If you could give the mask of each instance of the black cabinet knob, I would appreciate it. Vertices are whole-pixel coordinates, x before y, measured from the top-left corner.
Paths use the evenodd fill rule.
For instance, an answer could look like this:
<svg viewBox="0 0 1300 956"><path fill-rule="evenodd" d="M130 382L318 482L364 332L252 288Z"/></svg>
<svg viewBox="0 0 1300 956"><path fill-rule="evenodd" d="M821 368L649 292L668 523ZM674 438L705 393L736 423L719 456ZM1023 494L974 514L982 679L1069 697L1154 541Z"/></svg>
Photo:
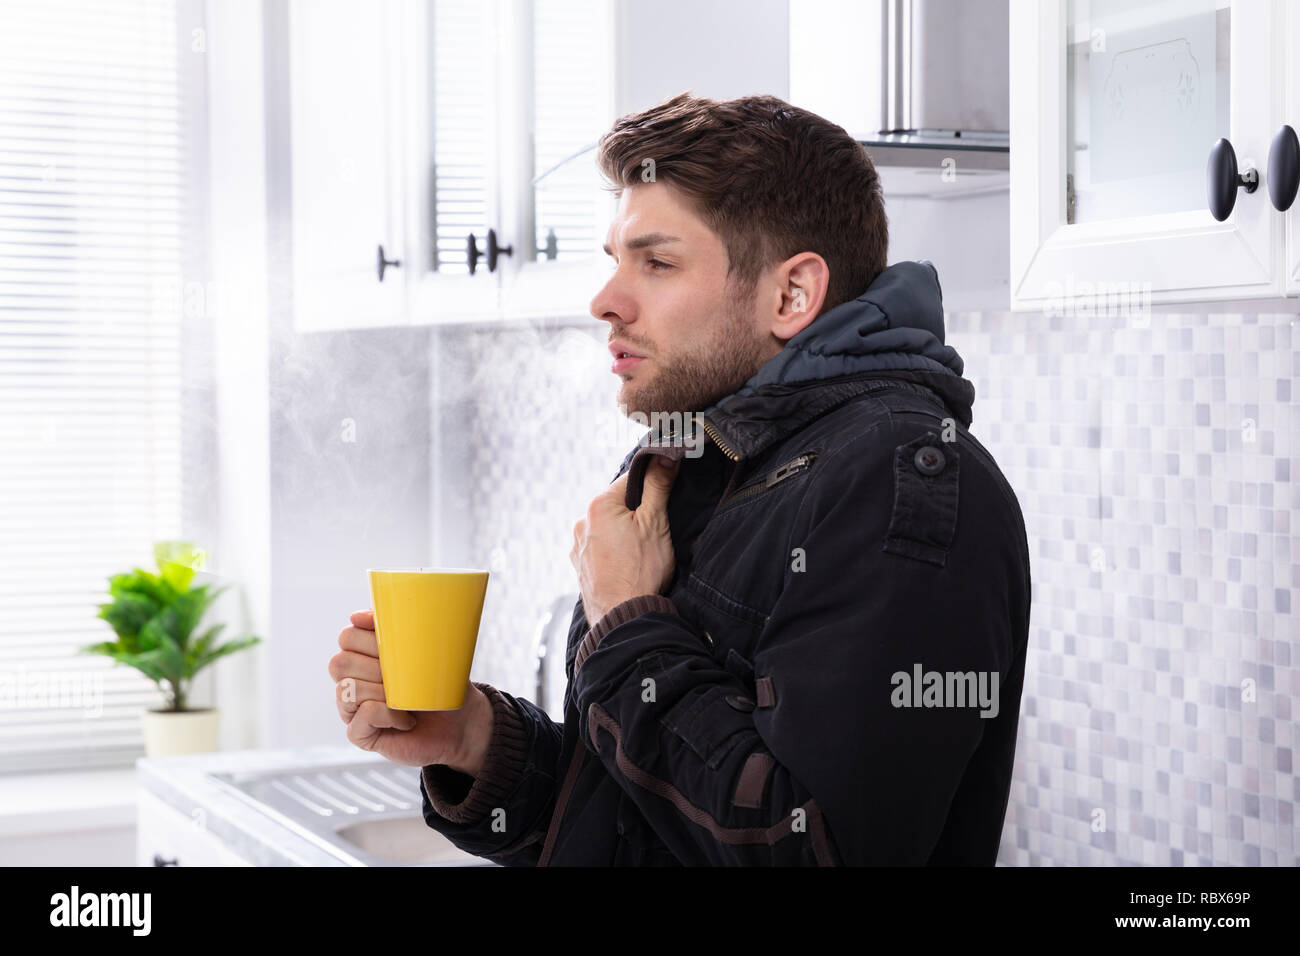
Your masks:
<svg viewBox="0 0 1300 956"><path fill-rule="evenodd" d="M489 272L494 272L500 255L513 255L513 246L500 246L497 241L495 230L489 228L487 236L487 245L486 256ZM474 233L469 233L467 240L467 259L470 275L475 274L477 262L484 254L479 251Z"/></svg>
<svg viewBox="0 0 1300 956"><path fill-rule="evenodd" d="M1295 200L1300 182L1300 141L1295 130L1290 125L1283 125L1275 135L1270 146L1267 171L1267 182L1270 200L1278 211L1287 211Z"/></svg>
<svg viewBox="0 0 1300 956"><path fill-rule="evenodd" d="M1249 168L1239 175L1235 151L1228 140L1220 138L1211 149L1207 166L1207 188L1210 211L1216 220L1223 221L1230 215L1234 206L1238 188L1244 188L1247 193L1252 193L1258 188L1258 174L1254 168Z"/></svg>
<svg viewBox="0 0 1300 956"><path fill-rule="evenodd" d="M401 266L401 260L390 260L385 257L384 248L381 243L378 247L377 260L377 269L378 279L381 283L384 279L385 269L390 267L396 268Z"/></svg>
<svg viewBox="0 0 1300 956"><path fill-rule="evenodd" d="M153 866L157 867L174 866L178 866L178 858L174 858L170 860L164 859L160 854L155 854L153 860Z"/></svg>

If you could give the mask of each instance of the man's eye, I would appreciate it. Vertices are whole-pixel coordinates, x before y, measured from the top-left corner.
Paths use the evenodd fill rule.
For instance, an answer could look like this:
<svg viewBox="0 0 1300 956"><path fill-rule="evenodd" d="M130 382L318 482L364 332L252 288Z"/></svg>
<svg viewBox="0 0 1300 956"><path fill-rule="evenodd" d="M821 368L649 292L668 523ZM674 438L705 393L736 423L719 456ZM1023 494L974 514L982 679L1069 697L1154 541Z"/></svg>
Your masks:
<svg viewBox="0 0 1300 956"><path fill-rule="evenodd" d="M653 271L660 271L672 269L672 265L654 258L646 259L647 264L651 267ZM607 260L609 268L613 270L618 268L619 262L611 257Z"/></svg>

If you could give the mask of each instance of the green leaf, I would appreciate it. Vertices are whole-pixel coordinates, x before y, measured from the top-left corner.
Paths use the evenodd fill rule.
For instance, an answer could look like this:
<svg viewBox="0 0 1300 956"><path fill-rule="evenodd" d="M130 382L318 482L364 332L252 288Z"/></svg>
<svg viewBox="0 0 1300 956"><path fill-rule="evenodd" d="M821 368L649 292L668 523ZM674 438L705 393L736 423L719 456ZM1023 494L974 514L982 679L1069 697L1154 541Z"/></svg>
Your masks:
<svg viewBox="0 0 1300 956"><path fill-rule="evenodd" d="M131 592L121 592L113 603L100 605L99 617L107 621L119 637L125 641L136 639L144 625L161 611L161 606L149 595Z"/></svg>
<svg viewBox="0 0 1300 956"><path fill-rule="evenodd" d="M252 635L229 640L218 647L209 651L197 660L194 670L196 672L211 663L223 657L261 642L262 638Z"/></svg>
<svg viewBox="0 0 1300 956"><path fill-rule="evenodd" d="M133 653L118 651L112 651L107 654L117 661L132 667L138 670L151 680L161 683L166 677L165 673L156 656L157 652Z"/></svg>
<svg viewBox="0 0 1300 956"><path fill-rule="evenodd" d="M101 642L82 646L77 650L81 653L105 655L106 656L114 656L123 653L123 649L119 643L115 642Z"/></svg>
<svg viewBox="0 0 1300 956"><path fill-rule="evenodd" d="M145 570L137 568L130 573L113 575L109 578L111 595L115 598L127 593L144 595L152 599L160 608L169 605L177 593L168 582Z"/></svg>
<svg viewBox="0 0 1300 956"><path fill-rule="evenodd" d="M197 661L207 653L215 639L225 627L225 623L219 623L210 627L186 648L186 657L188 676L192 676L197 669Z"/></svg>
<svg viewBox="0 0 1300 956"><path fill-rule="evenodd" d="M186 663L183 649L168 635L164 634L161 644L154 652L155 658L167 679L177 684L186 677Z"/></svg>
<svg viewBox="0 0 1300 956"><path fill-rule="evenodd" d="M178 594L170 606L163 611L159 618L163 631L167 634L183 649L187 646L193 632L202 618L212 599L207 586L197 588Z"/></svg>
<svg viewBox="0 0 1300 956"><path fill-rule="evenodd" d="M163 616L161 614L149 621L140 632L137 651L144 653L153 652L162 647L164 640L168 637L163 621Z"/></svg>
<svg viewBox="0 0 1300 956"><path fill-rule="evenodd" d="M189 589L195 572L200 568L206 559L206 553L187 541L160 541L155 544L154 555L162 577L176 592L181 593Z"/></svg>

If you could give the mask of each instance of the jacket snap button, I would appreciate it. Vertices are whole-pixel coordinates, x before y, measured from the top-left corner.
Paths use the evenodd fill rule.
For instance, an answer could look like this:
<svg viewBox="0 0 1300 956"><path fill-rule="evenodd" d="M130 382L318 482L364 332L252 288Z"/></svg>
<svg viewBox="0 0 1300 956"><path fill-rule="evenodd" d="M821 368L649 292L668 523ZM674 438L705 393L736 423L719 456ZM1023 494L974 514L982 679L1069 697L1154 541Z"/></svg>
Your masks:
<svg viewBox="0 0 1300 956"><path fill-rule="evenodd" d="M729 695L724 699L732 708L742 712L752 712L755 708L755 702L746 697L737 695Z"/></svg>
<svg viewBox="0 0 1300 956"><path fill-rule="evenodd" d="M919 448L914 457L914 463L917 470L923 474L932 476L942 471L947 463L942 450L930 445Z"/></svg>

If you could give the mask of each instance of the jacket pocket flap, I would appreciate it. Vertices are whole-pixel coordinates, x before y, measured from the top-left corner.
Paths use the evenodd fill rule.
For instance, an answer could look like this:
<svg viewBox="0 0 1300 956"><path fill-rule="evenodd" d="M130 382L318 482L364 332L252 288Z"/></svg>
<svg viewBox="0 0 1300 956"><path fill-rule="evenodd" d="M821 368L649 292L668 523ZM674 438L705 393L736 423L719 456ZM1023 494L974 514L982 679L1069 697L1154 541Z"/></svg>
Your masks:
<svg viewBox="0 0 1300 956"><path fill-rule="evenodd" d="M711 769L715 769L732 749L745 739L745 732L754 730L753 722L748 713L737 709L726 702L726 697L735 693L732 688L717 684L691 690L659 719L661 724L685 742Z"/></svg>

